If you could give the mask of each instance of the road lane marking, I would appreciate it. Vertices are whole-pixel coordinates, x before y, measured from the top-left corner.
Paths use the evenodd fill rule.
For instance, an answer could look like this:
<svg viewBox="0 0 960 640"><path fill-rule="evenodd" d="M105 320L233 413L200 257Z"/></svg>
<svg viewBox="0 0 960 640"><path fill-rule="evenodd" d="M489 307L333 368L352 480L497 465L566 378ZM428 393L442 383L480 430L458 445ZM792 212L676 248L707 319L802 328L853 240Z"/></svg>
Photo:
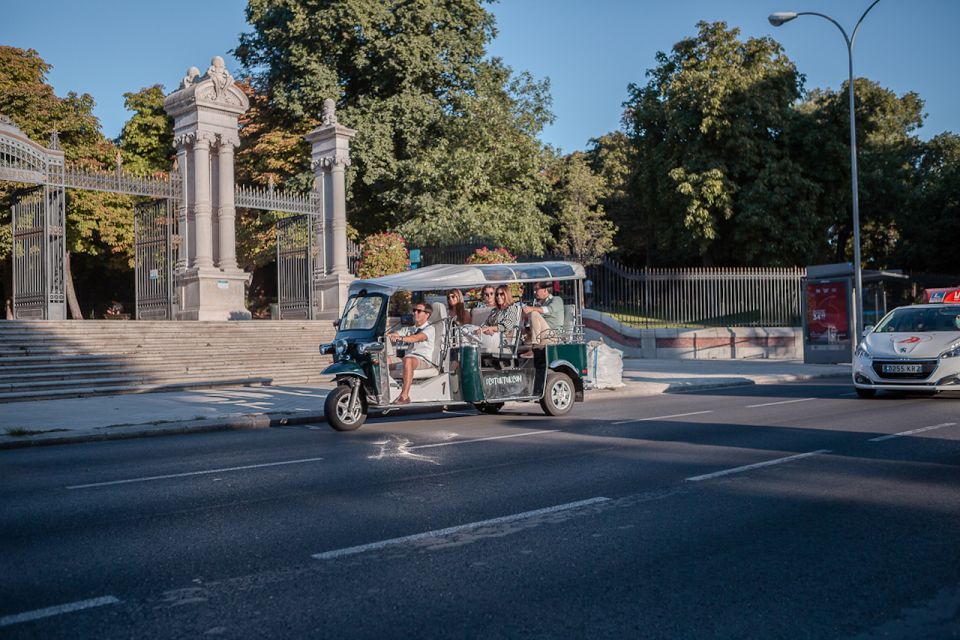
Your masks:
<svg viewBox="0 0 960 640"><path fill-rule="evenodd" d="M561 430L542 430L538 431L526 432L521 433L472 439L429 444L407 447L407 450L411 450L429 448L448 446L470 443L494 440L521 437L533 435L557 432Z"/></svg>
<svg viewBox="0 0 960 640"><path fill-rule="evenodd" d="M818 450L810 452L743 466L733 468L707 474L686 478L686 481L696 482L715 478L727 475L739 473L750 470L784 463L820 454L830 453L830 450Z"/></svg>
<svg viewBox="0 0 960 640"><path fill-rule="evenodd" d="M328 560L363 553L401 544L432 538L440 537L459 532L487 526L503 524L539 516L578 508L609 501L605 496L588 499L520 513L487 520L480 521L381 541L314 554L310 557L319 560Z"/></svg>
<svg viewBox="0 0 960 640"><path fill-rule="evenodd" d="M192 476L227 472L304 463L322 461L323 457L312 458L275 462L199 471L136 478L78 485L66 486L67 490L90 488L159 480Z"/></svg>
<svg viewBox="0 0 960 640"><path fill-rule="evenodd" d="M873 438L867 441L872 442L881 442L895 438L933 430L945 427L954 426L957 424L953 422L949 422L906 431Z"/></svg>
<svg viewBox="0 0 960 640"><path fill-rule="evenodd" d="M748 405L747 404L747 408L754 408L770 406L777 405L788 404L815 400L818 398L803 398L801 399L797 399L781 401L760 404Z"/></svg>
<svg viewBox="0 0 960 640"><path fill-rule="evenodd" d="M6 616L0 618L0 627L3 627L53 616L105 605L120 603L120 600L113 596L104 596L96 598L59 605L22 613Z"/></svg>
<svg viewBox="0 0 960 640"><path fill-rule="evenodd" d="M637 422L658 420L665 419L698 415L712 413L712 410L707 410L705 411L701 411L677 414L636 419L613 422L612 424L617 425Z"/></svg>

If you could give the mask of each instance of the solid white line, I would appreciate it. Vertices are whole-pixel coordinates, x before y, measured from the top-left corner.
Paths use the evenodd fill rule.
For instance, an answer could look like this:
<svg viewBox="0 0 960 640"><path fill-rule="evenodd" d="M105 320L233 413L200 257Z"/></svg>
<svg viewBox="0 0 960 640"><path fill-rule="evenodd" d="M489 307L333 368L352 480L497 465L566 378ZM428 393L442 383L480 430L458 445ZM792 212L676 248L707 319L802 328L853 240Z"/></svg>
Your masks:
<svg viewBox="0 0 960 640"><path fill-rule="evenodd" d="M314 462L323 460L322 457L259 464L182 473L128 479L79 485L67 486L66 489L80 489L159 480L209 474L244 470L268 467Z"/></svg>
<svg viewBox="0 0 960 640"><path fill-rule="evenodd" d="M747 408L753 408L762 407L785 404L795 403L809 401L817 399L818 398L801 398L803 399L798 399L782 401L751 405L747 405Z"/></svg>
<svg viewBox="0 0 960 640"><path fill-rule="evenodd" d="M687 481L695 482L742 472L758 468L775 465L808 457L820 454L830 453L830 450L816 450L818 451L809 452L778 459L753 464L729 469L708 474L686 478Z"/></svg>
<svg viewBox="0 0 960 640"><path fill-rule="evenodd" d="M617 425L637 422L658 420L665 419L698 415L712 413L712 410L708 410L704 411L700 411L678 414L669 415L627 420L614 422L611 424Z"/></svg>
<svg viewBox="0 0 960 640"><path fill-rule="evenodd" d="M521 437L540 434L557 432L560 430L543 430L539 431L525 432L521 433L481 438L446 442L413 446L406 448L409 450L450 446L462 444L486 441L511 438Z"/></svg>
<svg viewBox="0 0 960 640"><path fill-rule="evenodd" d="M0 627L16 624L76 611L111 604L116 604L121 601L113 596L104 596L96 598L60 605L7 616L0 618Z"/></svg>
<svg viewBox="0 0 960 640"><path fill-rule="evenodd" d="M350 547L313 554L312 557L319 560L325 560L372 551L387 547L430 538L440 537L466 530L507 523L529 518L604 502L610 499L605 497L597 497L589 499L525 512L426 532Z"/></svg>
<svg viewBox="0 0 960 640"><path fill-rule="evenodd" d="M956 425L956 423L950 422L925 427L898 433L873 438L867 441L872 442L880 442L903 436L919 433Z"/></svg>

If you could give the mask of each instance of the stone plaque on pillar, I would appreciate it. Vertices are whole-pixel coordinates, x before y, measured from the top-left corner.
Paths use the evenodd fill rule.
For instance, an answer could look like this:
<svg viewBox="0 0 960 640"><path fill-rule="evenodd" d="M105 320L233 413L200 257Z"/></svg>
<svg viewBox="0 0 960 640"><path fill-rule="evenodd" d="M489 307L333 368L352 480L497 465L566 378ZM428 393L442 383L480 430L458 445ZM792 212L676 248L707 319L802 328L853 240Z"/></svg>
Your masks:
<svg viewBox="0 0 960 640"><path fill-rule="evenodd" d="M216 56L203 76L195 66L189 69L178 90L166 97L164 107L167 114L174 118L174 141L186 185L185 196L186 225L182 225L187 236L184 270L177 274L180 305L179 320L226 320L251 318L245 303L245 290L251 275L238 268L236 257L233 151L239 144L238 119L249 107L248 98L234 83L221 57Z"/></svg>
<svg viewBox="0 0 960 640"><path fill-rule="evenodd" d="M347 289L353 277L349 272L347 261L347 230L345 196L345 169L350 165L349 144L357 132L338 123L335 108L335 103L331 98L324 101L321 125L304 137L312 146L311 165L315 173L315 189L323 194L323 219L325 244L323 254L325 261L323 274L317 283L321 317L338 317L346 300Z"/></svg>

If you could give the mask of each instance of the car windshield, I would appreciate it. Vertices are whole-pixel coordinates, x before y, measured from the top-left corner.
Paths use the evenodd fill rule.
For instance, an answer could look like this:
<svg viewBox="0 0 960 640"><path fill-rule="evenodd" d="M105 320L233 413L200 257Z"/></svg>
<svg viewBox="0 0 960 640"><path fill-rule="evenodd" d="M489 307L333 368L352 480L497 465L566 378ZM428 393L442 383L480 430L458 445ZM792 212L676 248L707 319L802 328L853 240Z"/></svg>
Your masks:
<svg viewBox="0 0 960 640"><path fill-rule="evenodd" d="M895 310L880 322L873 331L882 333L905 332L955 332L960 331L960 306L946 306L942 307L930 307L920 308L904 307Z"/></svg>
<svg viewBox="0 0 960 640"><path fill-rule="evenodd" d="M339 325L339 330L343 331L356 330L368 330L375 327L385 300L385 296L373 294L375 295L362 295L351 297L348 301Z"/></svg>

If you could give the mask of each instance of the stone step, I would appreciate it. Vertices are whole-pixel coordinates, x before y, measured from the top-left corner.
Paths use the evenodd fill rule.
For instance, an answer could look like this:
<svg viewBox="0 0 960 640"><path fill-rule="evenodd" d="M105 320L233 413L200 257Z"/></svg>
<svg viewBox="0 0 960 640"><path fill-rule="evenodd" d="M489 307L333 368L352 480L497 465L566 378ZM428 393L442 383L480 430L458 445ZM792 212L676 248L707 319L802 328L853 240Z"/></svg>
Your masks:
<svg viewBox="0 0 960 640"><path fill-rule="evenodd" d="M249 386L266 386L270 384L268 379L260 378L236 378L194 382L190 381L175 383L151 384L92 385L54 390L17 391L12 393L0 392L0 403L9 404L34 400L47 400L77 397L86 397L104 395L176 391L181 390ZM15 412L15 406L9 409Z"/></svg>

